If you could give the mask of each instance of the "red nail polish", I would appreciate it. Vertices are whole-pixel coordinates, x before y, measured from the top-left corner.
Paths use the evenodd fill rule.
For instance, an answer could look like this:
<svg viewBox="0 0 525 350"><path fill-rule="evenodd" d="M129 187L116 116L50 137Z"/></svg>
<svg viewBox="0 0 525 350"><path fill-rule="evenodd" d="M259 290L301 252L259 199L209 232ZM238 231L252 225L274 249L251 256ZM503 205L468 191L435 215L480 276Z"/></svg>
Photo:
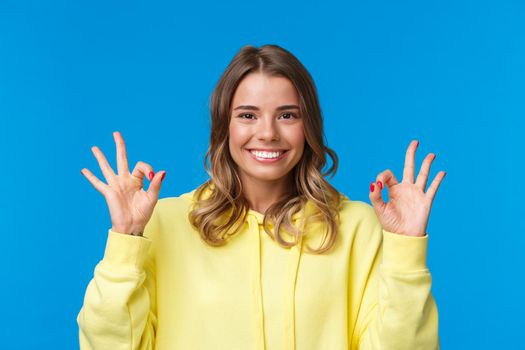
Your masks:
<svg viewBox="0 0 525 350"><path fill-rule="evenodd" d="M373 192L374 192L374 189L375 187L373 183L371 183L370 187L370 191Z"/></svg>
<svg viewBox="0 0 525 350"><path fill-rule="evenodd" d="M377 183L380 189L383 189L383 185L381 181L377 181Z"/></svg>
<svg viewBox="0 0 525 350"><path fill-rule="evenodd" d="M150 171L148 175L148 179L151 181L154 176L154 172Z"/></svg>
<svg viewBox="0 0 525 350"><path fill-rule="evenodd" d="M164 172L161 177L161 182L163 180L166 174L166 172Z"/></svg>

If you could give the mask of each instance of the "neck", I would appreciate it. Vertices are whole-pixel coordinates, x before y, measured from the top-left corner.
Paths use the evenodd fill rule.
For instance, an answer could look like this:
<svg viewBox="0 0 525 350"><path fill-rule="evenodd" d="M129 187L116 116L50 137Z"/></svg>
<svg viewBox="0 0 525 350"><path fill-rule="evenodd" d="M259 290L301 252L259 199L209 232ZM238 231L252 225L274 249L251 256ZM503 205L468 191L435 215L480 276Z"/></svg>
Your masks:
<svg viewBox="0 0 525 350"><path fill-rule="evenodd" d="M254 210L260 213L264 214L271 205L280 199L287 193L289 193L293 185L291 184L292 178L288 177L272 181L264 181L247 177L243 178L241 175L241 179L243 186L243 193L248 202L250 209Z"/></svg>

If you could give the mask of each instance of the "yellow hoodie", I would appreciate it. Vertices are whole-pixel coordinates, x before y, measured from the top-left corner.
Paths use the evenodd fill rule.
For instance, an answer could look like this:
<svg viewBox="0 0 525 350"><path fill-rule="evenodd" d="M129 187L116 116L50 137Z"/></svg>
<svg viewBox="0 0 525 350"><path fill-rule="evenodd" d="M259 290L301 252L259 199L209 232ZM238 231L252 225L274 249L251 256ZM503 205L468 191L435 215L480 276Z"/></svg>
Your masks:
<svg viewBox="0 0 525 350"><path fill-rule="evenodd" d="M121 349L194 350L208 349L249 350L299 350L378 349L439 350L437 307L431 293L431 275L426 264L428 236L409 237L383 230L372 207L366 203L352 200L341 194L340 229L336 244L327 254L313 255L303 251L306 244L313 248L318 247L324 226L320 224L305 224L301 219L314 212L311 203L292 217L294 222L309 233L299 246L284 249L271 239L262 226L263 214L250 209L240 232L222 247L213 247L204 243L187 218L195 190L181 196L159 199L142 238L109 230L104 257L95 268L93 278L87 286L83 305L77 317L80 349L115 350Z"/></svg>

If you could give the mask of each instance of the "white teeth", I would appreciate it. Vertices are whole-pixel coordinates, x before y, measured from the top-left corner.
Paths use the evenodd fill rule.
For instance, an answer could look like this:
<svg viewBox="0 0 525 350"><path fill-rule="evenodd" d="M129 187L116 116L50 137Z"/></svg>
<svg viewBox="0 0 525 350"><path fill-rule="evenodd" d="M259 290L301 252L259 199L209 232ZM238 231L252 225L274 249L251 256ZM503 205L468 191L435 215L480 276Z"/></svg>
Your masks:
<svg viewBox="0 0 525 350"><path fill-rule="evenodd" d="M264 152L252 150L253 151L249 151L257 157L261 158L265 158L270 159L279 157L283 152Z"/></svg>

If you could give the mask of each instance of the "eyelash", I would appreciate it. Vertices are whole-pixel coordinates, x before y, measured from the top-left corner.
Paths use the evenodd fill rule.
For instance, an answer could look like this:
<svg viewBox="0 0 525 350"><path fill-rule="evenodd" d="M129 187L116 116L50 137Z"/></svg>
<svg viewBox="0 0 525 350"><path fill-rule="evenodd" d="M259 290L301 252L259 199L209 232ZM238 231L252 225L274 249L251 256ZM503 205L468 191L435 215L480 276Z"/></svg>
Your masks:
<svg viewBox="0 0 525 350"><path fill-rule="evenodd" d="M240 114L238 117L242 119L250 119L248 118L244 118L244 116L249 115L253 116L253 114L249 113L242 113L244 114ZM285 113L280 116L285 115L289 115L293 116L293 118L297 119L297 115L294 113ZM292 119L290 118L291 119L286 119L288 120Z"/></svg>

